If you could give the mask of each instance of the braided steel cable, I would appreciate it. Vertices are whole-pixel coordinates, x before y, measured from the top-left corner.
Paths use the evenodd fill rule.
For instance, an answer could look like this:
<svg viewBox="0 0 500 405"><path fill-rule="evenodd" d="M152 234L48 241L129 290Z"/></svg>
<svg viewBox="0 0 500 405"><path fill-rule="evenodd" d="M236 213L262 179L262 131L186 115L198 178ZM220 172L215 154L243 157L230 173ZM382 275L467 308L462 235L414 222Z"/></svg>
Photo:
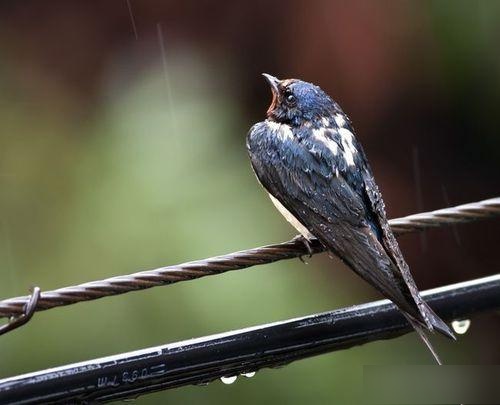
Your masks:
<svg viewBox="0 0 500 405"><path fill-rule="evenodd" d="M391 227L395 234L401 234L419 231L424 229L471 222L477 220L491 218L500 215L500 199L498 197L481 201L433 211L410 215L402 218L389 220Z"/></svg>
<svg viewBox="0 0 500 405"><path fill-rule="evenodd" d="M52 308L124 293L185 281L273 262L281 260L295 258L309 254L309 250L298 237L286 242L250 249L229 254L150 270L62 288L51 291L42 292L36 305L36 311L46 310ZM401 234L418 231L429 228L451 225L500 216L500 197L482 201L408 216L388 221L396 234ZM23 296L0 301L0 317L11 317L23 314L25 306L29 300L30 296ZM318 241L313 241L310 246L313 253L318 253L324 250Z"/></svg>

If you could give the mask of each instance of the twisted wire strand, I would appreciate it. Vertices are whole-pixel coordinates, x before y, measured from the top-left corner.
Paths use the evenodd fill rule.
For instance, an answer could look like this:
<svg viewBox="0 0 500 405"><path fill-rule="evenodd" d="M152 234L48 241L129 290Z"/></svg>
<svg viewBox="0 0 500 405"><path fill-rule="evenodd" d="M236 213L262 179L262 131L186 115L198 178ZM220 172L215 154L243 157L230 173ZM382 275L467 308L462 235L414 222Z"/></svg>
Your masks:
<svg viewBox="0 0 500 405"><path fill-rule="evenodd" d="M42 292L36 306L36 311L46 310L52 308L124 293L185 281L273 262L298 257L309 254L308 250L300 239L295 238L287 242L259 247L206 259L139 272L128 275L118 276L98 281L94 281L49 291ZM500 197L408 216L388 221L396 235L418 231L429 228L451 225L500 216ZM25 304L29 301L29 296L21 296L0 301L0 317L12 317L23 313ZM313 253L318 253L324 250L318 241L312 241L311 246Z"/></svg>
<svg viewBox="0 0 500 405"><path fill-rule="evenodd" d="M389 220L391 227L395 234L403 234L423 230L425 229L470 222L481 219L488 219L500 215L500 199L498 197L477 202L465 204L453 207L446 208L433 211L415 214L400 218Z"/></svg>

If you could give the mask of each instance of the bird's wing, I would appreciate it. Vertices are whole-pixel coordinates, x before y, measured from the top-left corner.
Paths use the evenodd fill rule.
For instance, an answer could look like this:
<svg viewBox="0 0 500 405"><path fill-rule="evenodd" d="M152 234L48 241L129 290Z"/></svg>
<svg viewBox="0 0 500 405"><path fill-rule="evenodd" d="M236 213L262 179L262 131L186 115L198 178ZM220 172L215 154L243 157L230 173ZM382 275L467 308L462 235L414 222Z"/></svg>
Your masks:
<svg viewBox="0 0 500 405"><path fill-rule="evenodd" d="M412 276L409 267L404 258L394 235L387 220L384 203L380 192L376 184L368 162L360 144L356 142L357 148L359 148L361 162L363 182L363 188L361 191L366 197L371 212L373 213L372 220L376 222L380 230L380 234L378 238L388 255L396 266L397 270L395 273L400 282L404 283L407 287L406 292L411 294L411 297L417 305L420 316L415 318L418 321L423 321L424 325L430 330L435 329L444 335L455 340L453 333L443 320L439 318L419 294L418 289ZM425 343L429 346L429 342L424 339ZM416 329L421 337L423 335Z"/></svg>
<svg viewBox="0 0 500 405"><path fill-rule="evenodd" d="M321 142L311 137L299 142L295 136L273 136L269 128L263 123L253 127L248 138L248 147L253 168L262 185L277 199L328 249L334 252L365 280L379 289L382 294L391 299L397 306L417 319L421 320L420 312L408 285L385 245L386 231L380 224L386 217L372 207L372 197L367 190L372 184L366 185L367 174L363 172L367 164L361 146L353 142L356 152L352 156L355 164L349 165L344 156L346 145L339 140L337 128L323 129L323 134L326 138ZM336 144L328 143L328 139Z"/></svg>

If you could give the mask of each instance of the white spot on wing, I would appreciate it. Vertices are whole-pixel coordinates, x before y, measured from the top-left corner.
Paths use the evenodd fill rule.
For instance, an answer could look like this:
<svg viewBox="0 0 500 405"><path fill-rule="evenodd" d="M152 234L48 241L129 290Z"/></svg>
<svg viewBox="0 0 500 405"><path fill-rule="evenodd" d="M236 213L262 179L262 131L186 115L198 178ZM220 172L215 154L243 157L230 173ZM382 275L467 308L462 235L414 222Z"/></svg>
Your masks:
<svg viewBox="0 0 500 405"><path fill-rule="evenodd" d="M289 125L282 124L279 132L280 132L281 135L283 139L293 139L293 133Z"/></svg>
<svg viewBox="0 0 500 405"><path fill-rule="evenodd" d="M306 239L310 240L314 238L313 236L303 224L302 224L273 196L269 194L271 200L278 210L293 227L299 231L301 235L305 237Z"/></svg>
<svg viewBox="0 0 500 405"><path fill-rule="evenodd" d="M294 139L292 131L289 125L285 124L281 124L273 121L267 120L266 119L266 123L269 128L282 140L290 140Z"/></svg>
<svg viewBox="0 0 500 405"><path fill-rule="evenodd" d="M352 144L353 134L349 130L344 128L340 128L339 130L339 134L340 134L342 139L345 140L351 144Z"/></svg>
<svg viewBox="0 0 500 405"><path fill-rule="evenodd" d="M344 128L339 128L339 132L344 150L344 157L348 165L354 166L354 155L357 151L353 144L353 134L348 130Z"/></svg>
<svg viewBox="0 0 500 405"><path fill-rule="evenodd" d="M330 125L330 120L327 118L323 117L322 119L322 123L325 127L329 127Z"/></svg>
<svg viewBox="0 0 500 405"><path fill-rule="evenodd" d="M320 129L314 129L313 132L313 137L318 141L322 143L335 155L337 155L338 151L338 144L326 135L326 131L325 127Z"/></svg>
<svg viewBox="0 0 500 405"><path fill-rule="evenodd" d="M335 121L339 128L342 128L346 123L344 116L341 114L336 114L335 117Z"/></svg>
<svg viewBox="0 0 500 405"><path fill-rule="evenodd" d="M268 120L265 121L265 122L267 126L271 129L275 131L279 130L280 124L274 121Z"/></svg>

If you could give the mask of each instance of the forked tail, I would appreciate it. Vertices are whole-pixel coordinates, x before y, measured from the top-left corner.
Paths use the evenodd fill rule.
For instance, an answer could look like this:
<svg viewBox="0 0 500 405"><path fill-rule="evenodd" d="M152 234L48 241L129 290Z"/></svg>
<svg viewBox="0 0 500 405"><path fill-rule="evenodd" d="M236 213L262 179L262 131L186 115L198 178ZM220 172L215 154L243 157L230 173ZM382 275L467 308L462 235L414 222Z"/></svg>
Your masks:
<svg viewBox="0 0 500 405"><path fill-rule="evenodd" d="M425 319L427 319L433 329L447 337L453 340L456 340L456 338L449 326L431 309L429 305L424 302Z"/></svg>
<svg viewBox="0 0 500 405"><path fill-rule="evenodd" d="M436 351L432 345L429 338L426 333L428 331L436 331L451 339L456 340L456 338L449 326L433 311L427 303L420 298L420 303L419 308L422 319L417 320L409 314L403 312L403 314L432 354L437 364L441 365L442 363Z"/></svg>
<svg viewBox="0 0 500 405"><path fill-rule="evenodd" d="M403 313L410 324L414 329L419 336L420 338L427 347L431 353L435 360L438 365L442 365L442 363L436 351L432 345L429 339L423 326L422 326L410 316L404 313Z"/></svg>

